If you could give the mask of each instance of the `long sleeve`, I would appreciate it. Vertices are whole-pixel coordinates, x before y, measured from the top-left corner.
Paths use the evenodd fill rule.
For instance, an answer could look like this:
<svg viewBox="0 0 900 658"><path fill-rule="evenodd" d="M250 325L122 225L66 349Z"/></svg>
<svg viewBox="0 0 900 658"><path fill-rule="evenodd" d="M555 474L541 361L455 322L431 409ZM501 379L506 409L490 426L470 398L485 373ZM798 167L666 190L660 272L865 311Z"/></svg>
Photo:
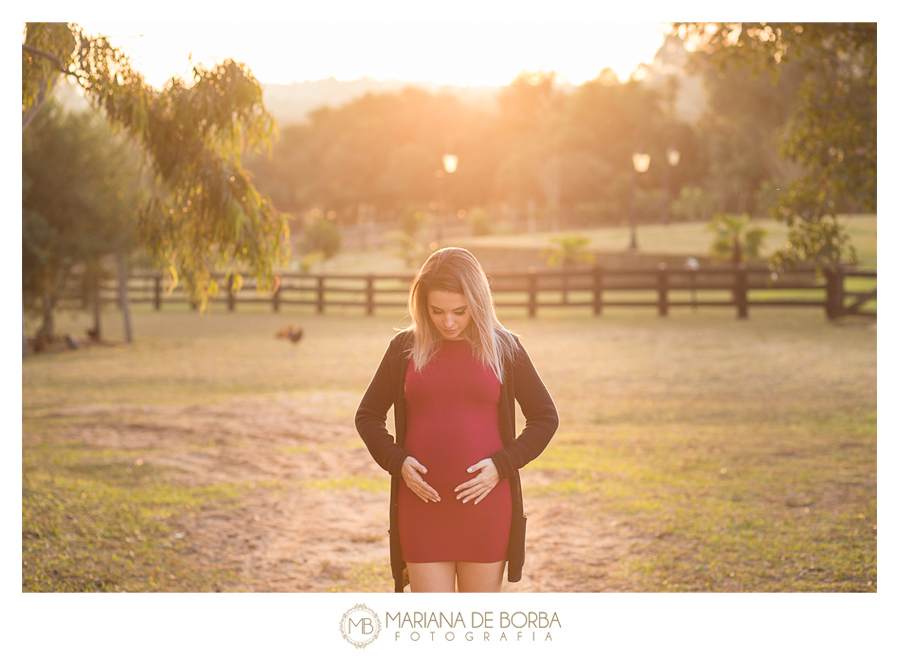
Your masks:
<svg viewBox="0 0 900 658"><path fill-rule="evenodd" d="M393 379L391 371L391 346L385 354L363 397L356 413L355 422L357 430L372 456L380 466L394 476L399 476L403 462L409 453L395 443L394 438L388 431L386 427L387 414L394 402L394 391L397 386Z"/></svg>
<svg viewBox="0 0 900 658"><path fill-rule="evenodd" d="M524 348L518 343L519 351L513 365L513 369L509 376L513 377L515 398L519 403L526 421L525 426L518 437L492 456L501 479L508 478L542 453L557 430L559 423L558 413L550 395L540 378Z"/></svg>

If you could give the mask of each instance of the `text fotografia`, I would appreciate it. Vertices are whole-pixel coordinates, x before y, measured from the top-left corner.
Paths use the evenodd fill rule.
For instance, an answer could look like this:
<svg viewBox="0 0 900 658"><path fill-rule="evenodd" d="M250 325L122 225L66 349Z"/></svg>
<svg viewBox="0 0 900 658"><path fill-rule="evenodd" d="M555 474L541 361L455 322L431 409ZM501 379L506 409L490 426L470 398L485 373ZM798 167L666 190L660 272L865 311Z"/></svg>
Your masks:
<svg viewBox="0 0 900 658"><path fill-rule="evenodd" d="M461 612L451 613L419 612L385 613L384 631L393 631L394 640L429 641L552 641L551 630L562 628L557 613L524 611L509 612L503 611L498 614L491 612L472 612L467 619Z"/></svg>

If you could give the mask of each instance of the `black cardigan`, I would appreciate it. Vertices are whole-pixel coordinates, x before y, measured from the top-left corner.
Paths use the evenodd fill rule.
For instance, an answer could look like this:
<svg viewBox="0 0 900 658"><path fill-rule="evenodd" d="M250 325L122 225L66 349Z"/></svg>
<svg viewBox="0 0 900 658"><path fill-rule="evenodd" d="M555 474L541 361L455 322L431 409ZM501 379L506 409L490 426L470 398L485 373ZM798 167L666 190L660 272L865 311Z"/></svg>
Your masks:
<svg viewBox="0 0 900 658"><path fill-rule="evenodd" d="M512 497L512 519L507 559L509 583L521 580L525 546L525 521L521 485L518 470L538 456L550 441L559 424L555 406L524 348L516 337L517 353L512 364L505 364L504 380L501 384L499 411L500 434L504 448L491 455L501 479L509 478ZM406 433L406 404L404 388L413 331L407 330L396 335L389 345L379 366L363 397L356 414L357 430L375 461L391 475L390 525L389 529L391 566L396 592L402 592L409 579L400 549L397 516L400 475L403 462L409 454L404 448ZM526 420L525 427L517 438L515 432L515 403L517 399ZM386 429L387 412L392 405L394 409L396 439Z"/></svg>

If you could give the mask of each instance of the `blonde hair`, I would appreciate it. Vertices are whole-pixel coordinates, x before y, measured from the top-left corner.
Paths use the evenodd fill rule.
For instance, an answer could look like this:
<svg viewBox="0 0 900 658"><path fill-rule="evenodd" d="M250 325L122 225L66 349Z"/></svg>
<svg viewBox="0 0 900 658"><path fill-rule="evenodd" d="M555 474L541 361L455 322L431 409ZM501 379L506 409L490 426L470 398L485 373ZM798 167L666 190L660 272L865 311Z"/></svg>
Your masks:
<svg viewBox="0 0 900 658"><path fill-rule="evenodd" d="M428 258L412 282L409 297L409 314L412 320L413 339L409 354L417 371L421 371L438 349L441 336L429 317L428 308L428 295L432 290L460 294L465 297L471 317L463 336L472 346L474 353L484 365L489 365L499 380L503 381L505 364L513 359L517 349L515 336L502 326L496 314L487 276L476 258L466 248L448 247L436 251Z"/></svg>

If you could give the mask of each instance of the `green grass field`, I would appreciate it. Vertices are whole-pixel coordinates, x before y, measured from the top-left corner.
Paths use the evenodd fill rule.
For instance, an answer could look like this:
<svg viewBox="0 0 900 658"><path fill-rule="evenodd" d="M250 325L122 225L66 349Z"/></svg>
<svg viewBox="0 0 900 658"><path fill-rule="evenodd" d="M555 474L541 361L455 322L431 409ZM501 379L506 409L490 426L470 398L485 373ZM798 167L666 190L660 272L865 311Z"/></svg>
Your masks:
<svg viewBox="0 0 900 658"><path fill-rule="evenodd" d="M673 310L668 318L657 318L652 310L610 309L597 319L584 311L543 312L534 320L517 311L501 315L508 327L520 334L560 411L561 429L543 455L524 470L526 510L573 502L584 519L609 518L626 525L635 540L625 556L609 569L592 568L595 546L561 555L553 569L585 591L738 591L751 592L876 591L876 333L865 319L827 323L820 309L752 309L750 320L736 321L733 309ZM229 314L218 303L211 313L135 310L135 344L25 357L23 364L23 591L213 591L232 587L240 576L192 551L191 535L175 532L191 519L239 513L244 502L264 491L275 496L297 484L284 479L236 480L221 484L184 484L181 471L154 459L164 451L128 449L126 437L177 408L187 414L198 405L229 405L241 400L297 399L313 415L351 429L354 408L400 318L400 313L363 317L359 309L320 316L250 308ZM372 496L386 512L385 478L362 473L339 478L314 478L303 484L310 497L335 489L350 497ZM340 575L334 588L346 591L389 591L385 566L363 563ZM348 429L346 441L281 451L302 466L305 459L337 459L355 443ZM71 437L107 429L117 415L129 415L103 447ZM274 331L290 320L302 325L307 333L297 346L273 338ZM84 315L64 313L58 319L60 333L82 334L89 321ZM198 455L221 440L199 428L191 435ZM107 337L120 337L120 318L110 311L103 320Z"/></svg>
<svg viewBox="0 0 900 658"><path fill-rule="evenodd" d="M492 235L479 237L467 237L448 241L440 246L456 245L465 247L486 246L539 249L552 246L551 238L563 235L581 235L591 239L587 249L599 252L621 252L629 250L630 232L628 227L603 228L568 230L557 233L542 232ZM679 222L667 225L659 224L641 225L638 229L638 239L640 251L653 254L675 254L687 256L704 256L708 254L714 235L705 229L707 222ZM342 250L332 259L313 268L315 272L364 274L369 273L414 273L416 268L408 268L389 246L367 250ZM876 232L877 220L875 215L843 215L838 218L846 227L859 258L861 267L877 268ZM769 233L763 244L763 256L767 257L785 243L787 232L785 227L774 220L757 218L752 220L752 224L766 229ZM420 239L431 239L429 234L423 233Z"/></svg>
<svg viewBox="0 0 900 658"><path fill-rule="evenodd" d="M601 252L627 252L630 242L630 229L626 226L621 227L569 230L558 233L539 232L466 238L460 241L461 246L498 246L524 248L543 248L552 245L551 238L561 235L583 235L591 240L585 249ZM687 222L681 223L640 225L637 230L639 249L643 252L655 254L675 254L687 256L698 256L707 255L714 235L706 230L706 222ZM877 268L876 232L878 219L873 215L841 215L837 220L845 226L862 267ZM787 231L785 226L772 219L751 219L751 225L760 227L769 232L763 243L762 256L766 258L786 242Z"/></svg>

